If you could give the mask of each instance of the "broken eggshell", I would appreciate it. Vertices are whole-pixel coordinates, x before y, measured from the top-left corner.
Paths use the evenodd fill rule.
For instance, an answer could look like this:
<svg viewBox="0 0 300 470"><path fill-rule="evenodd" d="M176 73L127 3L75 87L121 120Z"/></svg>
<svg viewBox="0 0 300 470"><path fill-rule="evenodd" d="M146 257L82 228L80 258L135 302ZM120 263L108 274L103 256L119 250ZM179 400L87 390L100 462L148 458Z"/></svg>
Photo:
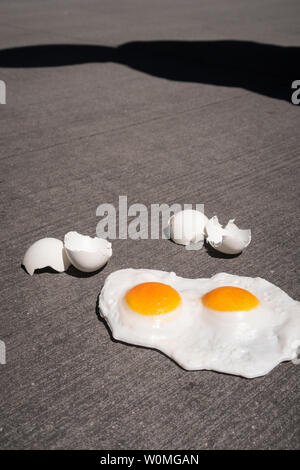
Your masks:
<svg viewBox="0 0 300 470"><path fill-rule="evenodd" d="M239 229L234 223L234 219L230 220L224 228L219 222L217 216L213 216L207 223L205 228L207 236L207 242L216 250L225 254L237 254L243 251L249 244L251 240L251 229Z"/></svg>
<svg viewBox="0 0 300 470"><path fill-rule="evenodd" d="M104 266L112 255L111 243L104 239L97 237L93 237L82 235L74 231L72 231L65 234L64 241L65 250L70 261L78 270L85 272L94 272Z"/></svg>
<svg viewBox="0 0 300 470"><path fill-rule="evenodd" d="M24 256L22 263L28 273L32 276L36 269L42 269L46 267L50 267L56 271L63 272L67 270L71 264L67 256L65 251L63 242L58 239L49 237L41 239L32 244L27 250Z"/></svg>
<svg viewBox="0 0 300 470"><path fill-rule="evenodd" d="M191 209L187 209L179 212L170 217L169 222L170 236L173 241L178 244L184 245L188 245L199 242L204 240L205 230L205 226L208 220L208 219L202 212L195 210Z"/></svg>

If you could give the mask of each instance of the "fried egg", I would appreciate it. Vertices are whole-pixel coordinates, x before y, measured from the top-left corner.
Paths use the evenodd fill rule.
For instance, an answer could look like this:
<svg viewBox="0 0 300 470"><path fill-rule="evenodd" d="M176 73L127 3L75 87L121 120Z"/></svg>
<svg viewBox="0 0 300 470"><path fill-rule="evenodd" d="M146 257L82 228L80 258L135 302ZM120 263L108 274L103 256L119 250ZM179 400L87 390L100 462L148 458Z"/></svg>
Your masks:
<svg viewBox="0 0 300 470"><path fill-rule="evenodd" d="M99 298L99 310L101 315L107 322L116 340L160 350L175 361L186 370L212 370L251 378L264 375L281 362L295 358L300 344L300 303L294 300L278 287L261 278L252 278L220 273L208 279L186 279L167 272L147 269L123 269L110 274L106 280Z"/></svg>

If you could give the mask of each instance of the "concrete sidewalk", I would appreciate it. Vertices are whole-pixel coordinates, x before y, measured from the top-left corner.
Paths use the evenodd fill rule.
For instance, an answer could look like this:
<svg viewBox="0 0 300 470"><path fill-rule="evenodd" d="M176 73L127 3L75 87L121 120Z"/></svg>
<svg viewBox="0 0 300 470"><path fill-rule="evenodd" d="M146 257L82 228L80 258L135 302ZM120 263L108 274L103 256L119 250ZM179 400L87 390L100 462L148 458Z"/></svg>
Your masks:
<svg viewBox="0 0 300 470"><path fill-rule="evenodd" d="M299 106L291 105L290 79L299 79L299 27L300 5L298 1L174 0L57 1L0 1L0 78L7 86L7 105L0 105L1 165L1 286L0 339L6 343L6 365L0 365L0 448L50 449L299 449L299 389L300 367L288 362L280 365L267 376L251 380L208 371L186 372L159 352L114 342L96 313L96 300L107 274L125 267L161 269L186 277L208 277L218 272L266 278L300 301L299 270ZM95 208L103 202L118 204L119 195L128 195L128 203L204 203L207 216L218 214L223 223L234 217L240 227L253 229L253 242L241 256L230 259L215 257L204 249L196 253L164 240L114 240L112 259L99 274L82 276L74 270L63 274L46 272L30 277L20 266L25 250L35 240L47 236L62 238L71 229L94 236L98 219Z"/></svg>

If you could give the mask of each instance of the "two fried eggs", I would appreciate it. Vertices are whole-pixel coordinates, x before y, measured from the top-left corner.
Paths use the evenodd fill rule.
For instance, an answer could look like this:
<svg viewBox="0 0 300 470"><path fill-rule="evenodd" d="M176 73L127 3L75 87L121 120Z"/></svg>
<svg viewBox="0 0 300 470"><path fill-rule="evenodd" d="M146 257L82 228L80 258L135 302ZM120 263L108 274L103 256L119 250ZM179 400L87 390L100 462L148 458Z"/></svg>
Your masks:
<svg viewBox="0 0 300 470"><path fill-rule="evenodd" d="M133 344L160 350L187 370L213 370L251 378L264 375L281 362L295 358L300 344L300 302L295 301L279 288L264 279L237 276L224 273L218 274L209 279L187 279L168 272L144 269L123 269L108 275L99 298L99 308L101 315L107 322L115 339Z"/></svg>

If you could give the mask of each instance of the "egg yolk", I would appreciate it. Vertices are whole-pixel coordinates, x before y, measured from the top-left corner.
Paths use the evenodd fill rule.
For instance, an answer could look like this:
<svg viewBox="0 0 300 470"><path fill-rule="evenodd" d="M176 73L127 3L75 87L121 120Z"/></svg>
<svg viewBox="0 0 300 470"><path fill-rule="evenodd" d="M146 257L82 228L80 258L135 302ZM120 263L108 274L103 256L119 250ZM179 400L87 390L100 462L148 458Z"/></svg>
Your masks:
<svg viewBox="0 0 300 470"><path fill-rule="evenodd" d="M149 316L166 314L177 308L181 302L181 298L178 292L170 286L159 282L145 282L147 283L142 283L134 287L127 292L125 299L129 307L134 311L142 315Z"/></svg>
<svg viewBox="0 0 300 470"><path fill-rule="evenodd" d="M248 311L253 309L258 306L259 300L252 294L248 291L241 288L230 286L223 286L215 289L205 294L202 298L202 302L205 307L218 311L224 312L243 311Z"/></svg>

